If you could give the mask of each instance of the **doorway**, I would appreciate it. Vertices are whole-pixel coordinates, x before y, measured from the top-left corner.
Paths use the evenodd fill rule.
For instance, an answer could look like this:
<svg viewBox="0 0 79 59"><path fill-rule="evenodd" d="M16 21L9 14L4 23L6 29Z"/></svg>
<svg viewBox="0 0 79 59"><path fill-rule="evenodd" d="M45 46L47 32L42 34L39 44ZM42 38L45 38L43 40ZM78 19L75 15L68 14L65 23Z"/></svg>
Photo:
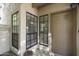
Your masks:
<svg viewBox="0 0 79 59"><path fill-rule="evenodd" d="M52 33L52 39L53 41L52 42L53 44L52 45L53 48L52 49L54 53L60 54L59 55L65 55L65 56L70 56L75 54L75 39L76 39L75 33L76 33L76 28L75 29L76 21L75 20L76 13L74 12L75 10L73 11L73 10L62 11L62 12L54 13L52 14L52 16L51 16L51 33ZM74 13L74 14L73 13ZM74 15L74 16L73 16Z"/></svg>

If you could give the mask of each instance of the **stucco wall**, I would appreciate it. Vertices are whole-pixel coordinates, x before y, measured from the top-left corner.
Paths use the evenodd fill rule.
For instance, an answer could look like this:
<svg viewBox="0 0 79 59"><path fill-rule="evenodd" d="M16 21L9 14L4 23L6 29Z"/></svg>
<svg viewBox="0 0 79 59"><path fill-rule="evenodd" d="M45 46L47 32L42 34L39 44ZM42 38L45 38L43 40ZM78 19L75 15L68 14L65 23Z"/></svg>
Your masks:
<svg viewBox="0 0 79 59"><path fill-rule="evenodd" d="M3 47L1 49L5 50L3 51L5 52L10 51L10 48L14 53L18 54L18 50L13 47L12 46L12 40L11 36L12 38L11 34L12 30L11 23L12 18L11 20L11 15L17 11L20 11L20 4L12 3L14 4L9 3L11 4L7 3L4 3L3 14L3 21L2 19L0 24L2 24L0 26L2 30L4 37L6 38L3 43L1 43L0 43L0 47L1 46ZM5 31L9 31L5 33L4 34ZM7 35L8 34L8 36L4 36ZM0 38L0 42L1 42L1 40ZM1 51L0 49L1 53L2 51L2 50ZM1 37L2 37L2 36L1 35Z"/></svg>
<svg viewBox="0 0 79 59"><path fill-rule="evenodd" d="M9 37L10 34L9 33L9 28L6 26L7 27L3 26L1 27L0 28L1 28L0 31L0 54L2 54L10 50L10 43L9 40L10 42ZM5 28L4 29L4 27L5 27Z"/></svg>
<svg viewBox="0 0 79 59"><path fill-rule="evenodd" d="M9 32L10 28L10 16L9 18L10 11L8 11L9 9L8 8L8 4L6 5L5 3L3 6L2 13L1 11L2 15L2 19L0 21L0 54L2 54L10 50L10 44L11 46L10 41L10 30Z"/></svg>

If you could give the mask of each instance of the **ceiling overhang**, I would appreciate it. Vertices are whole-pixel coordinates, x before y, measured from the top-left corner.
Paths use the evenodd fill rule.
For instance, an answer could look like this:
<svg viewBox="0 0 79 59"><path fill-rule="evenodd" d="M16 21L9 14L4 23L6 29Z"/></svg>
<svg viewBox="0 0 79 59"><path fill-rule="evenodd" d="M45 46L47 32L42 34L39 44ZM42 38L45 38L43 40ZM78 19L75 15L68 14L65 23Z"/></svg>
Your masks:
<svg viewBox="0 0 79 59"><path fill-rule="evenodd" d="M32 3L32 7L39 8L44 6L48 4L49 3Z"/></svg>

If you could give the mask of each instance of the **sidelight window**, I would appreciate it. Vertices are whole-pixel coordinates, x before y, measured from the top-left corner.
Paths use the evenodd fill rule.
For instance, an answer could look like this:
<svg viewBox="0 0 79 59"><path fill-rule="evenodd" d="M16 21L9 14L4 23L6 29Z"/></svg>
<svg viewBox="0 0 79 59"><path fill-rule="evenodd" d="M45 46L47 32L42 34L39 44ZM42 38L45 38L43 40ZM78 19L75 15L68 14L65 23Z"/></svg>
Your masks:
<svg viewBox="0 0 79 59"><path fill-rule="evenodd" d="M19 22L18 15L18 11L13 14L12 15L12 46L18 49L18 44L19 34L18 30L19 32Z"/></svg>
<svg viewBox="0 0 79 59"><path fill-rule="evenodd" d="M39 19L39 42L41 45L48 46L48 15L42 15L44 16L40 16Z"/></svg>

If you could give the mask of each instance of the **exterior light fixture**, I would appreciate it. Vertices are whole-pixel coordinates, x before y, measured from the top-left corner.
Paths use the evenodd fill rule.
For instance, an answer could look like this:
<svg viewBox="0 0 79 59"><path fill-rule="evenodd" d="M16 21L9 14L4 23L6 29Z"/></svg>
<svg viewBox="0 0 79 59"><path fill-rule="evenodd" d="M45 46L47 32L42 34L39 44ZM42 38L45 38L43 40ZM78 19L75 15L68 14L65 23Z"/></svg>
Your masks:
<svg viewBox="0 0 79 59"><path fill-rule="evenodd" d="M0 9L3 8L4 8L4 4L1 4L0 2Z"/></svg>

